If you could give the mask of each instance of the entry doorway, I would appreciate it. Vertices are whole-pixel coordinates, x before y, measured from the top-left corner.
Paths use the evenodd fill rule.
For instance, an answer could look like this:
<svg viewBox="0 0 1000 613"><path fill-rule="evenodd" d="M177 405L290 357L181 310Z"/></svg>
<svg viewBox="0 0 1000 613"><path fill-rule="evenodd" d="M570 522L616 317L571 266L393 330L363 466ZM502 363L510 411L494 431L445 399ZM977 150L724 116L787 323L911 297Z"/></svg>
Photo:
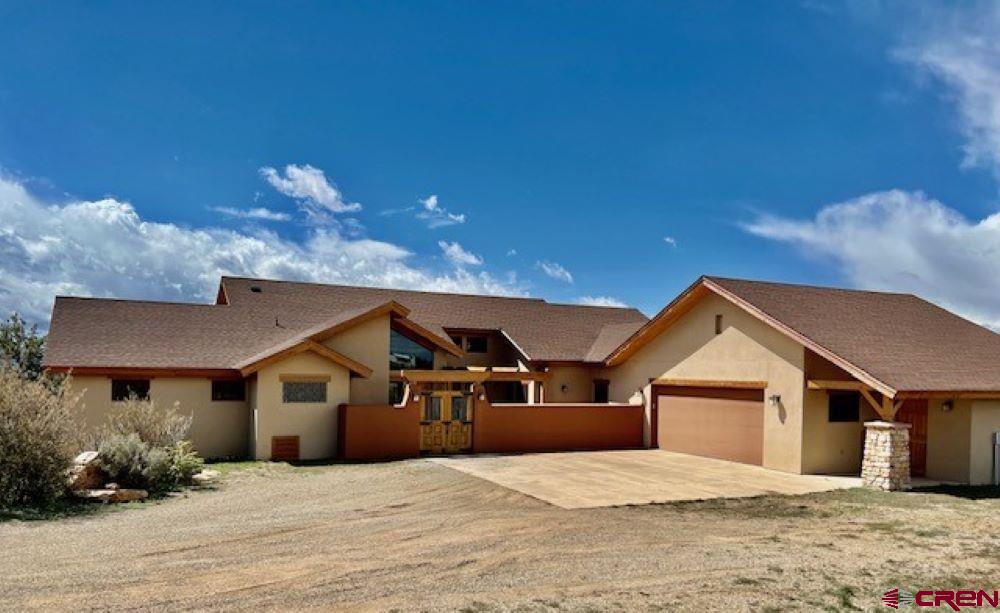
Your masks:
<svg viewBox="0 0 1000 613"><path fill-rule="evenodd" d="M472 451L473 408L471 393L460 391L434 391L423 395L421 402L420 448L423 454L452 454Z"/></svg>
<svg viewBox="0 0 1000 613"><path fill-rule="evenodd" d="M927 435L928 429L928 401L924 399L907 399L896 413L896 421L910 424L910 472L913 477L922 477L926 476Z"/></svg>

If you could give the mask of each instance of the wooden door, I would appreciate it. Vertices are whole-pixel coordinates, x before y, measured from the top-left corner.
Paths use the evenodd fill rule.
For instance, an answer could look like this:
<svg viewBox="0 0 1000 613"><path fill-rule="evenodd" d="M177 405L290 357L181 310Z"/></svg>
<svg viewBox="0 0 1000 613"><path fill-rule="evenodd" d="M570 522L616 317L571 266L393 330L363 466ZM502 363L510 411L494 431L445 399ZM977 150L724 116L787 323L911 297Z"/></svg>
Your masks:
<svg viewBox="0 0 1000 613"><path fill-rule="evenodd" d="M927 436L928 428L928 401L924 399L907 399L898 411L896 417L897 421L910 424L910 471L912 476L921 477L926 475Z"/></svg>
<svg viewBox="0 0 1000 613"><path fill-rule="evenodd" d="M448 392L434 392L424 396L421 414L421 451L430 454L445 454L465 452L472 449L473 410L471 395L460 392Z"/></svg>

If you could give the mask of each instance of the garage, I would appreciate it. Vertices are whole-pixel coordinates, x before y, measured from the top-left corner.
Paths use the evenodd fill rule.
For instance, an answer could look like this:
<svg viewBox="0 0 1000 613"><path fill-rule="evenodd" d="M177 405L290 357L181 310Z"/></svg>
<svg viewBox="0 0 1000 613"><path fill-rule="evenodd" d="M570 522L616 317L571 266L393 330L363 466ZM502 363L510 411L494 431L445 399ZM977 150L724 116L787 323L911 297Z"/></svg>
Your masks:
<svg viewBox="0 0 1000 613"><path fill-rule="evenodd" d="M653 388L655 444L665 450L757 465L762 465L764 390L720 387L658 386Z"/></svg>

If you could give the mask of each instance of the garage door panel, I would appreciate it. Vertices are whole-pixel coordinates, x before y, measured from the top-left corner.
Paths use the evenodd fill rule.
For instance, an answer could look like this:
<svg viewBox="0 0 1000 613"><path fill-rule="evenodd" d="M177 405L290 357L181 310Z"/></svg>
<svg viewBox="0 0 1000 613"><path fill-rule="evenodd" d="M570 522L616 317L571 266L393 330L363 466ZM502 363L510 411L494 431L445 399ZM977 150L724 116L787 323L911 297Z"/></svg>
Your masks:
<svg viewBox="0 0 1000 613"><path fill-rule="evenodd" d="M660 392L658 396L658 439L660 447L667 450L758 465L762 463L763 416L763 393L759 390L682 390Z"/></svg>

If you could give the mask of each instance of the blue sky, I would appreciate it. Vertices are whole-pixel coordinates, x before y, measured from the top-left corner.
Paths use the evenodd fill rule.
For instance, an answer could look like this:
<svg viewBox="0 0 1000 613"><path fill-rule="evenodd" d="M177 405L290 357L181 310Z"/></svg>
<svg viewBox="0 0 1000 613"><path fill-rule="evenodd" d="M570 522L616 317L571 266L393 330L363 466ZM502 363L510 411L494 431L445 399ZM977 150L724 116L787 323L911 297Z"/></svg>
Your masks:
<svg viewBox="0 0 1000 613"><path fill-rule="evenodd" d="M1000 323L1000 218L996 218L1000 146L1000 13L990 4L913 5L815 1L749 3L578 2L174 3L154 8L137 2L54 5L0 2L0 286L0 311L18 310L44 325L55 293L180 300L210 300L220 273L448 290L536 295L560 302L622 302L653 314L701 273L916 292L991 326Z"/></svg>

